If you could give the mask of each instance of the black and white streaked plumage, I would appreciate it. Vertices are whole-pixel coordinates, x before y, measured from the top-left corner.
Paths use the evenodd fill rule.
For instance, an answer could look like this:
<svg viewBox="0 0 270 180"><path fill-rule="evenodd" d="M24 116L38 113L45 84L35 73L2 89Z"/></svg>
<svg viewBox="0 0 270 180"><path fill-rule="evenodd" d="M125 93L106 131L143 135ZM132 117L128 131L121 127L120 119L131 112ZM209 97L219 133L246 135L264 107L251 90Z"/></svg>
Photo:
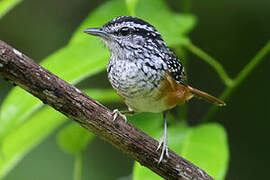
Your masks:
<svg viewBox="0 0 270 180"><path fill-rule="evenodd" d="M161 64L156 62L158 57L165 63L163 69L165 70L170 69L174 78L180 83L184 85L186 84L186 78L184 68L182 64L171 50L166 44L163 40L159 32L150 24L138 18L127 16L122 16L113 19L104 25L103 29L113 34L119 38L115 38L116 42L119 46L106 43L116 43L112 42L105 41L106 45L111 51L111 53L116 52L120 49L128 51L127 53L117 53L117 55L129 55L131 51L135 57L130 57L134 60L139 58L148 60L150 62L146 64L153 68ZM128 36L124 34L128 32ZM123 58L129 58L128 56ZM157 69L161 69L158 66ZM111 50L110 48L115 48Z"/></svg>
<svg viewBox="0 0 270 180"><path fill-rule="evenodd" d="M167 47L160 34L152 25L138 18L127 16L121 16L111 20L100 28L93 28L83 31L86 33L99 36L109 49L111 53L111 56L107 66L108 77L112 86L123 99L129 110L133 112L163 112L165 124L164 129L164 135L158 147L162 151L158 163L161 163L165 152L168 157L167 138L167 133L166 112L178 104L181 104L195 96L206 99L206 100L219 105L226 105L222 101L206 93L193 88L187 85L187 80L184 68L182 64L178 59L171 49ZM114 111L116 115L120 113L118 111Z"/></svg>

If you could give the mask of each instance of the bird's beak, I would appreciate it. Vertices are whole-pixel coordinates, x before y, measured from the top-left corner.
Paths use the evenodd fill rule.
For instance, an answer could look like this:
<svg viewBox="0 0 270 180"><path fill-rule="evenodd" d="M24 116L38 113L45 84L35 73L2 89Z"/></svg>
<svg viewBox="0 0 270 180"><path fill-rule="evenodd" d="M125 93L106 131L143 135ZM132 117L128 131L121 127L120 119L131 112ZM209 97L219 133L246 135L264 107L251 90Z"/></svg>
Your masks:
<svg viewBox="0 0 270 180"><path fill-rule="evenodd" d="M108 33L103 30L104 29L98 28L90 28L85 30L82 32L96 36L103 37L104 38L108 38Z"/></svg>

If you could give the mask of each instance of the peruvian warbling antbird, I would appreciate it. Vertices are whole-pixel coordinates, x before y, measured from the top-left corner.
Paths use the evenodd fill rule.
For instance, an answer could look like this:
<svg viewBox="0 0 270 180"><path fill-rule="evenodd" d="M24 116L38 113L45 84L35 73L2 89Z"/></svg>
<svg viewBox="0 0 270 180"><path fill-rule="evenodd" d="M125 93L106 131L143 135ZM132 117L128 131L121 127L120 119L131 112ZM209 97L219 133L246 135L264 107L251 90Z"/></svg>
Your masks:
<svg viewBox="0 0 270 180"><path fill-rule="evenodd" d="M129 109L124 113L144 112L163 113L164 123L164 134L157 149L162 151L158 162L159 163L164 159L164 152L168 158L169 156L167 142L167 126L166 117L168 110L176 106L184 103L193 97L201 98L207 101L223 107L225 103L217 98L207 93L191 87L187 82L187 77L183 65L170 48L168 47L155 27L143 20L135 17L127 16L120 16L109 21L100 28L93 28L87 29L83 32L99 37L109 49L111 54L107 67L108 78L112 86L116 91L118 95L120 95ZM114 120L119 116L126 117L116 109L113 112L114 116Z"/></svg>

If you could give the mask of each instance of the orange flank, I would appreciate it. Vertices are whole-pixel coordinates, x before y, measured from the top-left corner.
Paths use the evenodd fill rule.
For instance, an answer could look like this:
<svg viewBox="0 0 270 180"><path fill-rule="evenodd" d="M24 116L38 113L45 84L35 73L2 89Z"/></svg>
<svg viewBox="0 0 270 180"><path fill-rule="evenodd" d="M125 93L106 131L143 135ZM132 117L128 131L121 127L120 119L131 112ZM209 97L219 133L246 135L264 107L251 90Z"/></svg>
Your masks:
<svg viewBox="0 0 270 180"><path fill-rule="evenodd" d="M214 104L220 106L225 106L226 104L221 100L207 93L191 87L189 86L185 86L176 82L168 73L161 84L162 84L158 94L155 99L160 99L164 98L165 100L166 105L167 105L169 109L179 104L183 104L184 103L193 97L204 99L206 101Z"/></svg>
<svg viewBox="0 0 270 180"><path fill-rule="evenodd" d="M193 97L193 94L190 93L187 87L178 83L168 74L166 74L166 76L162 82L161 85L161 89L160 87L159 92L156 98L159 99L164 98L165 100L165 102L169 109L170 108L176 106L176 105L185 103L185 101L187 101Z"/></svg>

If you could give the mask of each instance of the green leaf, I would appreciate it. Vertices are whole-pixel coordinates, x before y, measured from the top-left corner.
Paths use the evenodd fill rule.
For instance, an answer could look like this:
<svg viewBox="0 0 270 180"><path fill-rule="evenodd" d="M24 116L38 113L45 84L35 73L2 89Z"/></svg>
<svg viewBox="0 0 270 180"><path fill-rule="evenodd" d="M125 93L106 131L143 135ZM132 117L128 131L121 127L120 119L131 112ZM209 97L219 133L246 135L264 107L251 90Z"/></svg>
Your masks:
<svg viewBox="0 0 270 180"><path fill-rule="evenodd" d="M41 142L45 138L58 126L63 123L65 119L63 115L48 107L46 107L41 109L25 122L21 126L17 127L15 131L8 136L3 139L1 143L0 164L0 178L4 177L22 158L28 151Z"/></svg>
<svg viewBox="0 0 270 180"><path fill-rule="evenodd" d="M100 102L105 103L116 102L121 101L121 99L113 89L87 89L83 91L92 98L95 99Z"/></svg>
<svg viewBox="0 0 270 180"><path fill-rule="evenodd" d="M30 94L24 90L18 87L16 87L6 98L3 103L0 110L0 143L2 138L6 135L7 131L11 129L11 127L15 127L18 123L19 124L27 118L40 107L41 103L39 99L35 98Z"/></svg>
<svg viewBox="0 0 270 180"><path fill-rule="evenodd" d="M127 116L129 122L130 122L135 126L144 132L150 135L151 136L155 135L157 131L161 130L163 126L161 125L163 124L162 113L136 113L136 114L131 116Z"/></svg>
<svg viewBox="0 0 270 180"><path fill-rule="evenodd" d="M20 0L1 0L0 3L0 18L1 18L6 14L14 7L22 1Z"/></svg>
<svg viewBox="0 0 270 180"><path fill-rule="evenodd" d="M135 16L135 8L138 2L138 0L125 0L128 11L131 16Z"/></svg>
<svg viewBox="0 0 270 180"><path fill-rule="evenodd" d="M61 148L63 150L74 155L84 150L89 142L93 139L94 135L87 130L82 127L78 124L74 122L66 126L58 133L57 140L58 144Z"/></svg>
<svg viewBox="0 0 270 180"><path fill-rule="evenodd" d="M204 170L217 180L221 180L225 179L228 164L229 154L226 132L220 125L216 124L207 124L196 127L188 127L185 125L180 125L173 127L169 127L168 132L168 139L169 147L173 150L180 155L193 163ZM138 163L135 163L133 175L134 180L145 179L152 180L163 179L152 172L148 169L142 166ZM159 136L163 133L159 132Z"/></svg>
<svg viewBox="0 0 270 180"><path fill-rule="evenodd" d="M66 120L67 118L60 113L48 106L45 106L35 113L28 118L29 119L19 126L18 126L7 136L1 141L0 158L0 179L6 175L23 157L27 153L34 147L38 145L44 139L54 130ZM103 103L108 102L112 102L120 99L113 90L105 90L92 89L88 90L83 90L93 98L98 100Z"/></svg>
<svg viewBox="0 0 270 180"><path fill-rule="evenodd" d="M174 13L170 10L164 0L149 0L147 1L139 1L139 2L136 7L136 11L135 11L137 16L140 17L154 25L161 34L164 39L169 46L173 46L185 44L189 42L189 40L187 37L187 33L191 31L194 27L196 23L196 19L193 15L187 14L180 14Z"/></svg>

